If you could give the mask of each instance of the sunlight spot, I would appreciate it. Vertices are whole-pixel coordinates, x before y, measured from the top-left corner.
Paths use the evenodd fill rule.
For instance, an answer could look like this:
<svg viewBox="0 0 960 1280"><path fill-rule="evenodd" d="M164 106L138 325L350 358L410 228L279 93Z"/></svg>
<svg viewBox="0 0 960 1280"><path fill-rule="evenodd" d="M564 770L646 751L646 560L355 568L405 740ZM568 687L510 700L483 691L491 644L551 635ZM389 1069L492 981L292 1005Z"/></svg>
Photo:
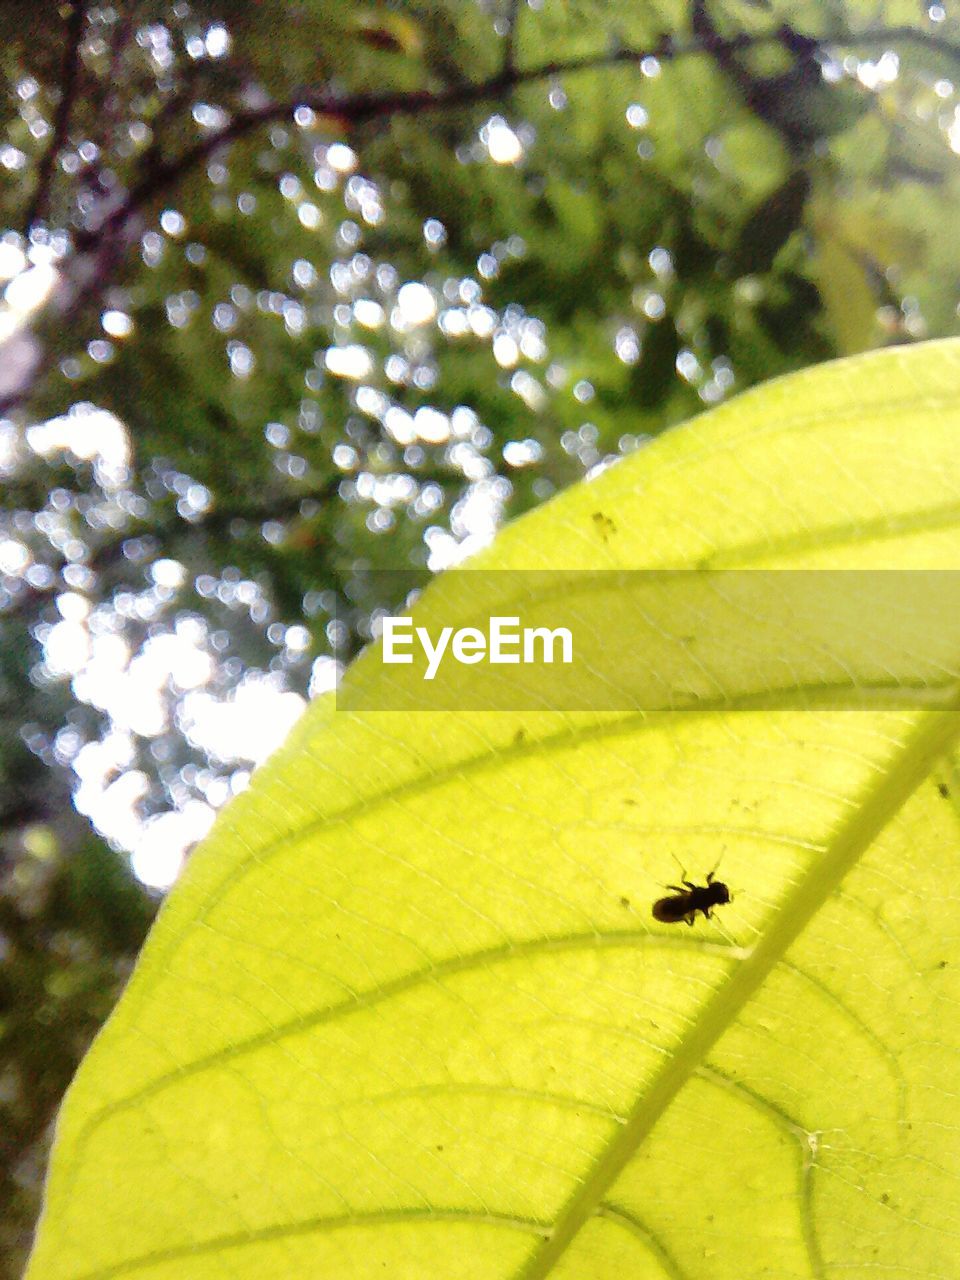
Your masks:
<svg viewBox="0 0 960 1280"><path fill-rule="evenodd" d="M510 385L512 390L522 399L529 409L535 412L541 411L546 405L547 397L540 383L528 372L524 370L517 370L511 377Z"/></svg>
<svg viewBox="0 0 960 1280"><path fill-rule="evenodd" d="M160 214L160 226L164 233L172 237L178 237L183 235L187 228L186 220L177 210L167 209Z"/></svg>
<svg viewBox="0 0 960 1280"><path fill-rule="evenodd" d="M441 246L446 242L447 234L444 224L437 219L433 218L428 218L423 224L423 233L426 243L432 248L437 248Z"/></svg>
<svg viewBox="0 0 960 1280"><path fill-rule="evenodd" d="M63 593L56 598L56 606L62 618L68 622L79 623L89 616L91 605L89 600L84 596L76 592L69 591Z"/></svg>
<svg viewBox="0 0 960 1280"><path fill-rule="evenodd" d="M324 693L334 690L338 685L343 669L343 665L328 655L316 658L312 666L308 692L310 697L314 698Z"/></svg>
<svg viewBox="0 0 960 1280"><path fill-rule="evenodd" d="M278 689L275 681L262 675L249 675L228 698L219 698L206 691L188 695L183 704L182 716L185 729L191 742L221 762L248 761L258 764L280 746L306 706L305 698L295 692Z"/></svg>
<svg viewBox="0 0 960 1280"><path fill-rule="evenodd" d="M0 280L8 280L22 272L27 267L27 258L20 248L8 241L0 241Z"/></svg>
<svg viewBox="0 0 960 1280"><path fill-rule="evenodd" d="M176 879L182 867L187 850L208 832L215 818L215 811L208 805L199 800L191 800L181 809L153 817L146 822L132 852L131 863L135 874L142 883L157 889L168 889Z"/></svg>
<svg viewBox="0 0 960 1280"><path fill-rule="evenodd" d="M18 170L26 167L27 157L25 153L19 149L9 144L2 144L0 147L0 165L6 169L11 170Z"/></svg>
<svg viewBox="0 0 960 1280"><path fill-rule="evenodd" d="M352 172L356 167L358 160L356 153L348 145L341 143L334 143L327 148L325 159L328 165L337 172L343 174Z"/></svg>
<svg viewBox="0 0 960 1280"><path fill-rule="evenodd" d="M204 42L207 55L212 58L218 58L223 56L229 51L231 44L231 38L228 31L223 25L218 23L210 27L206 33Z"/></svg>
<svg viewBox="0 0 960 1280"><path fill-rule="evenodd" d="M129 460L129 444L126 431L119 419L109 411L97 409L89 404L79 404L72 407L69 413L29 428L26 434L27 443L34 452L46 456L58 450L69 450L80 459L89 460L98 457L109 467L118 468L125 466Z"/></svg>
<svg viewBox="0 0 960 1280"><path fill-rule="evenodd" d="M32 561L28 548L22 543L13 539L7 538L0 542L0 573L19 577Z"/></svg>
<svg viewBox="0 0 960 1280"><path fill-rule="evenodd" d="M360 298L353 305L353 315L357 322L366 328L375 329L381 327L385 318L383 307L378 303L370 299Z"/></svg>
<svg viewBox="0 0 960 1280"><path fill-rule="evenodd" d="M65 620L53 625L47 633L44 642L44 659L47 666L53 674L61 676L74 674L83 668L91 653L90 637L85 626L78 622Z"/></svg>
<svg viewBox="0 0 960 1280"><path fill-rule="evenodd" d="M520 356L520 351L517 343L513 337L505 333L498 333L493 341L492 348L495 360L502 368L510 368L516 365Z"/></svg>
<svg viewBox="0 0 960 1280"><path fill-rule="evenodd" d="M359 380L369 375L373 369L373 360L368 349L358 344L353 344L342 347L329 347L325 354L325 364L327 369L336 376Z"/></svg>
<svg viewBox="0 0 960 1280"><path fill-rule="evenodd" d="M133 330L133 322L130 316L124 312L117 310L106 310L101 317L101 324L105 332L112 337L119 338L127 337Z"/></svg>
<svg viewBox="0 0 960 1280"><path fill-rule="evenodd" d="M169 589L175 589L182 585L186 576L184 566L175 560L163 558L154 562L150 569L151 576L158 587Z"/></svg>
<svg viewBox="0 0 960 1280"><path fill-rule="evenodd" d="M450 420L446 415L435 409L427 406L423 406L417 410L413 418L413 426L417 436L422 440L429 443L444 443L450 439L451 431Z"/></svg>
<svg viewBox="0 0 960 1280"><path fill-rule="evenodd" d="M656 246L647 257L651 270L660 278L669 278L673 273L674 269L672 256L669 251L661 246Z"/></svg>
<svg viewBox="0 0 960 1280"><path fill-rule="evenodd" d="M312 640L310 631L302 625L293 625L286 629L284 640L285 647L292 651L303 652L309 648Z"/></svg>
<svg viewBox="0 0 960 1280"><path fill-rule="evenodd" d="M397 306L403 320L411 326L418 326L429 323L435 318L437 310L434 296L431 290L421 282L408 282L401 286L397 295Z"/></svg>
<svg viewBox="0 0 960 1280"><path fill-rule="evenodd" d="M21 316L26 316L37 310L49 297L58 279L58 273L55 267L48 263L43 263L32 267L13 277L4 290L4 300L9 307Z"/></svg>
<svg viewBox="0 0 960 1280"><path fill-rule="evenodd" d="M507 465L516 468L532 465L540 460L543 455L542 446L535 440L528 438L523 440L506 442L501 453Z"/></svg>
<svg viewBox="0 0 960 1280"><path fill-rule="evenodd" d="M241 379L245 379L251 375L255 366L255 356L251 349L243 343L234 340L227 344L227 354L230 364L232 374Z"/></svg>
<svg viewBox="0 0 960 1280"><path fill-rule="evenodd" d="M898 55L890 50L886 50L878 61L862 61L857 68L857 78L868 90L875 91L895 82L899 75L900 64Z"/></svg>
<svg viewBox="0 0 960 1280"><path fill-rule="evenodd" d="M658 320L662 318L666 310L666 305L664 299L660 294L654 292L647 295L642 304L642 311L650 320Z"/></svg>
<svg viewBox="0 0 960 1280"><path fill-rule="evenodd" d="M523 147L519 137L501 116L494 115L481 130L481 139L485 144L491 160L500 165L514 165L523 157Z"/></svg>
<svg viewBox="0 0 960 1280"><path fill-rule="evenodd" d="M619 329L615 338L615 350L618 357L623 363L631 365L636 363L640 355L640 345L636 332L627 325Z"/></svg>

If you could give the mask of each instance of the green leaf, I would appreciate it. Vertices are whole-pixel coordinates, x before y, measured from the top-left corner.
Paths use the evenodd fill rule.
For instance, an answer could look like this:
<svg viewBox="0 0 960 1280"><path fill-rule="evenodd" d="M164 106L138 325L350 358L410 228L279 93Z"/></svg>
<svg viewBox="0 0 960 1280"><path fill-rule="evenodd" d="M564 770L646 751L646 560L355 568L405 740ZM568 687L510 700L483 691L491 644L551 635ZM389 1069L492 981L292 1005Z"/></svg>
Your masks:
<svg viewBox="0 0 960 1280"><path fill-rule="evenodd" d="M731 257L731 269L735 275L766 272L770 269L779 251L793 233L801 225L811 184L808 172L798 168L750 214L743 226Z"/></svg>
<svg viewBox="0 0 960 1280"><path fill-rule="evenodd" d="M780 710L730 705L691 713L350 713L320 701L217 824L160 915L126 995L81 1070L62 1115L31 1280L300 1276L592 1280L663 1275L728 1280L749 1276L941 1276L955 1271L960 1146L953 1097L960 1038L960 931L954 885L958 841L957 710L811 708L812 691L788 691ZM697 420L506 528L477 568L952 569L960 550L955 444L960 423L960 344L945 342L863 356L774 382ZM653 922L649 907L682 862L698 880L720 855L735 901L691 929ZM370 650L347 676L351 688L375 692L383 670Z"/></svg>
<svg viewBox="0 0 960 1280"><path fill-rule="evenodd" d="M823 228L818 238L814 267L815 276L828 321L839 350L852 354L862 351L870 346L876 327L877 304L862 256L852 251L842 239Z"/></svg>

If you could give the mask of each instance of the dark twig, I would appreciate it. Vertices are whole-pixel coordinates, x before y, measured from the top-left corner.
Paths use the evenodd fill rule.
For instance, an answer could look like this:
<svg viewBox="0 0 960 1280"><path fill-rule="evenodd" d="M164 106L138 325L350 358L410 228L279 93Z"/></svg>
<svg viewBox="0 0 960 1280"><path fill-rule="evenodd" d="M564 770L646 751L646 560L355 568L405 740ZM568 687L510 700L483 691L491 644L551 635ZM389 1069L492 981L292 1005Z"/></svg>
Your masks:
<svg viewBox="0 0 960 1280"><path fill-rule="evenodd" d="M128 12L118 14L110 43L108 68L105 75L97 81L93 90L91 106L99 123L100 153L104 153L110 143L118 121L120 98L121 70L123 59L132 34L132 15ZM81 167L76 176L78 182L86 183L92 172L98 168L99 157Z"/></svg>
<svg viewBox="0 0 960 1280"><path fill-rule="evenodd" d="M54 175L56 161L65 143L79 79L80 52L85 22L85 8L82 0L74 0L66 24L66 38L61 69L60 95L55 115L52 137L40 163L36 187L24 220L24 236L28 234L32 226L44 216Z"/></svg>
<svg viewBox="0 0 960 1280"><path fill-rule="evenodd" d="M516 52L519 10L523 0L507 0L505 15L506 28L502 70L502 74L506 77L514 75L516 67Z"/></svg>

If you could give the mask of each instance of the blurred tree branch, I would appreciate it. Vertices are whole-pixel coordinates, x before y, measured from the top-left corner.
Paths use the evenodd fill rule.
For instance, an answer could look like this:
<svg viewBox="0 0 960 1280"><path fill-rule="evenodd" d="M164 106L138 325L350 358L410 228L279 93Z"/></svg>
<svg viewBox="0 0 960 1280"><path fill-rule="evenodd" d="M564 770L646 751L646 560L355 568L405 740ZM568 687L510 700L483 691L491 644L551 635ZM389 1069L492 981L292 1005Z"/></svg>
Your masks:
<svg viewBox="0 0 960 1280"><path fill-rule="evenodd" d="M49 144L40 162L36 185L24 219L24 236L28 235L33 225L44 217L57 159L65 143L79 82L80 54L86 18L84 0L74 0L66 20L66 33L60 79L59 98Z"/></svg>
<svg viewBox="0 0 960 1280"><path fill-rule="evenodd" d="M299 107L308 107L317 114L349 127L398 115L460 108L498 99L515 87L589 70L620 65L639 65L650 56L664 62L702 53L727 56L751 49L784 43L783 31L725 37L713 30L679 43L667 32L648 49L620 48L569 60L557 60L522 69L508 63L493 76L481 81L454 85L441 90L419 90L397 93L341 96L328 90L306 90L283 102L273 102L237 113L229 123L168 160L160 160L129 192L126 198L98 222L75 235L75 247L80 254L93 248L102 237L120 228L157 196L221 148L261 126L289 120ZM960 60L960 46L914 28L899 26L861 32L839 31L817 41L820 48L838 45L916 42Z"/></svg>
<svg viewBox="0 0 960 1280"><path fill-rule="evenodd" d="M61 282L46 307L62 322L93 296L101 296L134 238L135 229L155 199L220 150L265 125L290 120L297 108L308 107L320 116L349 127L397 116L458 109L501 99L518 87L599 68L640 64L651 56L662 62L706 54L722 61L749 50L784 44L784 28L757 34L745 33L723 36L711 25L699 24L692 38L677 41L668 31L646 49L618 47L594 54L527 67L514 66L512 26L503 66L493 75L477 82L459 83L437 90L427 89L393 93L362 93L344 96L328 89L306 88L284 101L273 101L237 112L229 122L168 159L151 147L152 164L125 194L104 199L99 217L95 212L88 225L74 235L72 253L61 264ZM817 50L855 46L887 47L902 43L915 44L960 61L960 46L922 29L900 24L861 31L837 30L816 38ZM24 363L24 373L0 398L0 414L7 414L28 402L44 361L39 358ZM69 93L65 85L57 127L64 132L76 78L73 70ZM49 179L42 176L31 209L45 202ZM51 174L58 148L56 137L43 161ZM72 22L82 21L82 8L78 3L72 12ZM22 331L8 341L25 341Z"/></svg>
<svg viewBox="0 0 960 1280"><path fill-rule="evenodd" d="M504 18L506 28L502 72L506 76L514 75L516 64L516 52L518 19L521 0L507 0Z"/></svg>

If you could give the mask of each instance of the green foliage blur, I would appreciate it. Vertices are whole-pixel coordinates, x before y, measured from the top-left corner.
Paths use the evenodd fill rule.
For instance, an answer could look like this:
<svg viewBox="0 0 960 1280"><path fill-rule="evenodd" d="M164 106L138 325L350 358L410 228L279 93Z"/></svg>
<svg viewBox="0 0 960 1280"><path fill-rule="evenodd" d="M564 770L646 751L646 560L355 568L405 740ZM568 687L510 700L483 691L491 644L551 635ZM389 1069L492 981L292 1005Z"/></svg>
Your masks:
<svg viewBox="0 0 960 1280"><path fill-rule="evenodd" d="M112 1005L178 858L215 809L245 784L258 752L202 723L256 687L280 716L323 687L369 638L376 619L434 573L488 542L498 525L641 446L655 434L754 383L841 354L957 332L960 250L952 230L960 182L960 29L939 4L767 2L620 4L591 0L64 4L38 21L35 4L6 2L0 60L5 83L0 134L0 676L0 1251L10 1258L2 1280L19 1274L35 1216L52 1117L77 1060ZM163 875L142 851L169 848Z"/></svg>

